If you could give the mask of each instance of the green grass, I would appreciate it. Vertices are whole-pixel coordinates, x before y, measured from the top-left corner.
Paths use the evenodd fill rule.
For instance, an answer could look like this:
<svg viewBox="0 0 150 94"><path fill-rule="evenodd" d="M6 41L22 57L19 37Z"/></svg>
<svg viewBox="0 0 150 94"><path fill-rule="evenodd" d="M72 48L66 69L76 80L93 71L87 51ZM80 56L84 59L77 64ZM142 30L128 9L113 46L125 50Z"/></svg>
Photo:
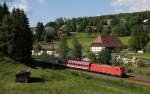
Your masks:
<svg viewBox="0 0 150 94"><path fill-rule="evenodd" d="M150 67L141 67L129 66L125 66L126 71L129 72L140 74L150 76Z"/></svg>
<svg viewBox="0 0 150 94"><path fill-rule="evenodd" d="M150 53L146 53L142 54L135 53L133 54L127 54L127 55L138 58L139 59L140 59L145 62L150 62Z"/></svg>
<svg viewBox="0 0 150 94"><path fill-rule="evenodd" d="M129 36L127 37L119 37L119 38L122 42L122 43L128 47L129 45L129 41L130 37Z"/></svg>
<svg viewBox="0 0 150 94"><path fill-rule="evenodd" d="M112 81L103 79L95 78L91 78L86 75L80 73L76 73L69 71L66 69L45 69L37 67L36 69L33 69L21 64L11 64L13 63L9 60L4 60L6 61L0 61L0 94L150 94L150 92L149 87L133 84L128 84L124 82L121 81L123 80L117 81ZM32 75L31 76L33 77L42 78L45 80L41 82L29 83L16 83L15 80L15 73L23 69L26 69L31 71Z"/></svg>
<svg viewBox="0 0 150 94"><path fill-rule="evenodd" d="M82 46L83 48L84 53L85 52L89 50L90 46L95 39L99 34L100 33L92 33L91 35L87 35L87 33L76 33L76 35L75 35L79 42ZM72 48L72 37L68 37L67 40L69 48ZM58 40L53 42L57 45L59 45L60 41L61 40Z"/></svg>

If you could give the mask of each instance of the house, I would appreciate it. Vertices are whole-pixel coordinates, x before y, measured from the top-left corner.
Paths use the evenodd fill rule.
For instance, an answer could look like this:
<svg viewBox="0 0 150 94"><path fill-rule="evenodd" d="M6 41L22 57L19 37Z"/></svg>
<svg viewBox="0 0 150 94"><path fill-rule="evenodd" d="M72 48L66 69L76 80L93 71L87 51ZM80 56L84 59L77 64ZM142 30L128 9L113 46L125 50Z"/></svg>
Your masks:
<svg viewBox="0 0 150 94"><path fill-rule="evenodd" d="M100 36L100 34L91 45L91 52L97 54L103 50L103 49L107 48L111 50L115 49L116 48L122 48L123 46L122 42L115 36L111 35L104 35Z"/></svg>
<svg viewBox="0 0 150 94"><path fill-rule="evenodd" d="M58 34L63 34L68 31L69 27L68 25L62 25L59 29Z"/></svg>
<svg viewBox="0 0 150 94"><path fill-rule="evenodd" d="M107 19L107 24L110 25L112 24L112 19Z"/></svg>
<svg viewBox="0 0 150 94"><path fill-rule="evenodd" d="M144 22L142 23L147 23L149 20L150 19L146 19L142 21Z"/></svg>
<svg viewBox="0 0 150 94"><path fill-rule="evenodd" d="M56 51L58 47L53 45L47 44L43 44L45 45L41 45L41 48L44 53L45 51L47 55L55 55L56 53Z"/></svg>
<svg viewBox="0 0 150 94"><path fill-rule="evenodd" d="M33 35L36 35L36 27L32 27L30 28L31 30Z"/></svg>
<svg viewBox="0 0 150 94"><path fill-rule="evenodd" d="M124 24L128 21L124 18L123 18L121 19L120 19Z"/></svg>
<svg viewBox="0 0 150 94"><path fill-rule="evenodd" d="M32 55L39 56L43 54L44 53L43 50L36 52L38 51L32 50Z"/></svg>
<svg viewBox="0 0 150 94"><path fill-rule="evenodd" d="M41 46L40 44L40 49L41 47L40 51L38 51L32 50L32 55L39 56L46 53L48 55L53 55L57 56L56 51L58 47L51 44L42 44Z"/></svg>

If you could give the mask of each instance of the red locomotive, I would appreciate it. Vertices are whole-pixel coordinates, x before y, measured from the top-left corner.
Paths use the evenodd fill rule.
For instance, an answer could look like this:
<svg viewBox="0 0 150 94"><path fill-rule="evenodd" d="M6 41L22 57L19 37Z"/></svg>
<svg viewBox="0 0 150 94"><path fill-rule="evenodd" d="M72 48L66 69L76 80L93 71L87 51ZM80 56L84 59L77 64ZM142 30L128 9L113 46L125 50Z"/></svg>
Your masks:
<svg viewBox="0 0 150 94"><path fill-rule="evenodd" d="M125 75L123 67L119 66L115 66L103 65L94 64L90 62L86 61L82 61L72 60L65 60L67 61L59 62L59 64L60 64L67 67L72 68L80 69L94 72L98 72L107 74L111 74L111 75L123 77Z"/></svg>

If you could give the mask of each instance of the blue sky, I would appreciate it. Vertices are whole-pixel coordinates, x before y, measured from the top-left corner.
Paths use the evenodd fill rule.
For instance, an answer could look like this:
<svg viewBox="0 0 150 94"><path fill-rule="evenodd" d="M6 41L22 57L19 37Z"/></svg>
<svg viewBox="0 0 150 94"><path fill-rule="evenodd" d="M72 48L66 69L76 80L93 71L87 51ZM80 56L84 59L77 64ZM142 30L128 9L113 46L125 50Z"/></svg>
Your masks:
<svg viewBox="0 0 150 94"><path fill-rule="evenodd" d="M138 11L149 10L150 8L150 0L14 0L11 2L7 2L10 8L10 12L11 11L13 7L18 7L24 9L28 16L30 23L31 26L35 26L38 21L40 21L44 23L44 24L50 21L54 21L56 18L61 17L70 18L74 17L89 16L95 16L107 14L121 13L126 12L131 12ZM1 4L4 0L0 0ZM10 1L12 0L8 0L6 1Z"/></svg>

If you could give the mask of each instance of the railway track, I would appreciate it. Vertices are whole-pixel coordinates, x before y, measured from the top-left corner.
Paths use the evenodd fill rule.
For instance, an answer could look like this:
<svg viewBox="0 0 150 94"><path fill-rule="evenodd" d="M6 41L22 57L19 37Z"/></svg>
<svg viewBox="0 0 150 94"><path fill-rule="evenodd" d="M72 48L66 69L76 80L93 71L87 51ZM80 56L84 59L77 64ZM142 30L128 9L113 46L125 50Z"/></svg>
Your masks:
<svg viewBox="0 0 150 94"><path fill-rule="evenodd" d="M110 76L98 73L89 72L81 70L72 69L68 69L68 70L79 73L82 73L94 78L100 78L108 80L112 80L126 82L140 85L150 86L150 80L148 79L142 78L138 76L135 75L137 74L130 74L130 76L126 78L120 78L112 76Z"/></svg>

